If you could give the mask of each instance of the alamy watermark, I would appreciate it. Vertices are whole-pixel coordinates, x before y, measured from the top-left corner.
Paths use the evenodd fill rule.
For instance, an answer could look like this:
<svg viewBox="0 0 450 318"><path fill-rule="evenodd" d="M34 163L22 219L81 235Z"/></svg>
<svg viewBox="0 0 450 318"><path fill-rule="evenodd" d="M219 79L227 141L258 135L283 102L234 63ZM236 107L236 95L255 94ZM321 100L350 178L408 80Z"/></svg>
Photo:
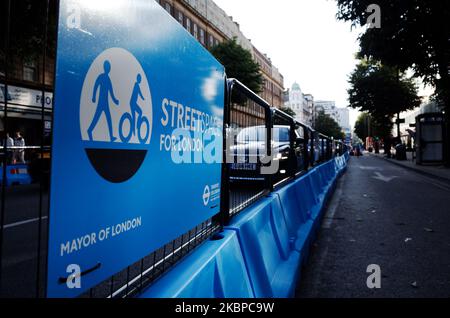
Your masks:
<svg viewBox="0 0 450 318"><path fill-rule="evenodd" d="M81 289L81 274L82 276L81 268L79 265L75 264L71 264L67 266L66 273L69 274L66 281L66 286L70 289Z"/></svg>
<svg viewBox="0 0 450 318"><path fill-rule="evenodd" d="M367 279L366 282L368 288L371 289L381 289L381 268L378 264L372 264L367 267L367 268L366 272L370 274Z"/></svg>
<svg viewBox="0 0 450 318"><path fill-rule="evenodd" d="M370 14L366 21L366 25L370 28L377 28L377 29L381 28L381 9L379 5L377 4L371 4L367 7L366 12Z"/></svg>

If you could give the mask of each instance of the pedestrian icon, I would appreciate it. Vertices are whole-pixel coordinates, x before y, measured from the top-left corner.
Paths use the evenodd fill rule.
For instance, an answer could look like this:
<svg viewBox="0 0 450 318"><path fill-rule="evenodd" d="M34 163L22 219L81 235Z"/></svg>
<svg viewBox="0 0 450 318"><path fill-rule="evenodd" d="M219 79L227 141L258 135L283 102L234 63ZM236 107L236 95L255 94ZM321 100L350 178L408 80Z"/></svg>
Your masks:
<svg viewBox="0 0 450 318"><path fill-rule="evenodd" d="M113 129L111 116L109 102L109 96L112 100L118 107L120 101L115 97L113 87L111 80L109 76L111 69L111 63L107 60L103 64L104 73L100 74L97 79L94 86L93 93L92 102L97 104L95 114L90 126L88 130L89 140L92 141L93 139L92 134L102 114L105 114L108 126L110 141L113 142L117 139L113 133ZM97 93L99 90L98 103L97 102Z"/></svg>

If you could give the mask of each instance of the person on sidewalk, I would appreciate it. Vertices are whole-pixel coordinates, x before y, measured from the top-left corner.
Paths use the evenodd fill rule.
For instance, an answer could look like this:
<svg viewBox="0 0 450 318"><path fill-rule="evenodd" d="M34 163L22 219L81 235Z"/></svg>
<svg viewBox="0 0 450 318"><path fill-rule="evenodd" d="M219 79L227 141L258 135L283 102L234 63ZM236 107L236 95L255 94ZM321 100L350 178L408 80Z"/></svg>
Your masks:
<svg viewBox="0 0 450 318"><path fill-rule="evenodd" d="M386 157L390 159L392 157L391 153L392 141L392 135L388 137L384 140L384 152L386 156Z"/></svg>
<svg viewBox="0 0 450 318"><path fill-rule="evenodd" d="M14 146L19 148L14 150L15 157L14 159L14 163L24 164L25 162L25 140L21 134L20 130L16 132L16 137L14 141Z"/></svg>

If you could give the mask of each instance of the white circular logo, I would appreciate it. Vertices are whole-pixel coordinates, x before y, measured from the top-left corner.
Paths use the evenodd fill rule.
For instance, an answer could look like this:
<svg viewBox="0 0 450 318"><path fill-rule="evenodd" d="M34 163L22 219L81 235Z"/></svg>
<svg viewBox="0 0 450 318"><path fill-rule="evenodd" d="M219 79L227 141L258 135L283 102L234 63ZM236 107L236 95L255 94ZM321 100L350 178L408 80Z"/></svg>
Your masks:
<svg viewBox="0 0 450 318"><path fill-rule="evenodd" d="M207 186L205 186L203 196L203 202L206 207L209 203L211 194L210 192L210 188L207 184Z"/></svg>
<svg viewBox="0 0 450 318"><path fill-rule="evenodd" d="M150 143L152 128L152 102L151 93L145 72L136 58L127 50L120 48L110 48L101 53L93 62L85 78L82 90L80 104L80 128L83 141L117 143L136 145L145 145Z"/></svg>

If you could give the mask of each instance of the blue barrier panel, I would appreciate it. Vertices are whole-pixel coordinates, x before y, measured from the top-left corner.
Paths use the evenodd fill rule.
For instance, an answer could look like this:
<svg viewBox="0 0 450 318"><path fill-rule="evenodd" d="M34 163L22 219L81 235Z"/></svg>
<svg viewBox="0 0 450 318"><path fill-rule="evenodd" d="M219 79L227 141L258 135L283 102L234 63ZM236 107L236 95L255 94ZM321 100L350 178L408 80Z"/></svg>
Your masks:
<svg viewBox="0 0 450 318"><path fill-rule="evenodd" d="M339 172L341 169L341 164L340 157L336 157L338 158L335 158L334 163L334 165L336 173L340 173Z"/></svg>
<svg viewBox="0 0 450 318"><path fill-rule="evenodd" d="M32 183L32 179L28 171L28 166L25 164L18 164L14 165L7 165L6 168L6 186L17 185L25 185L30 184ZM3 173L0 173L0 184L4 183L3 182Z"/></svg>
<svg viewBox="0 0 450 318"><path fill-rule="evenodd" d="M312 183L312 187L316 197L321 203L323 200L323 194L326 192L327 184L324 182L319 170L320 166L311 170L310 174L309 172L311 183Z"/></svg>
<svg viewBox="0 0 450 318"><path fill-rule="evenodd" d="M325 192L326 188L328 184L326 180L323 175L323 171L325 163L315 168L317 175L316 177L318 178L319 182L322 192Z"/></svg>
<svg viewBox="0 0 450 318"><path fill-rule="evenodd" d="M292 248L300 252L302 251L303 247L307 242L309 232L312 226L311 215L313 212L307 205L306 198L298 194L297 188L297 184L300 181L297 181L275 192L278 196L288 227L289 234L292 244ZM299 183L307 184L304 181ZM316 197L315 192L313 197Z"/></svg>
<svg viewBox="0 0 450 318"><path fill-rule="evenodd" d="M213 297L224 298L281 297L289 297L293 296L300 270L301 262L307 258L311 241L314 237L320 221L320 214L327 200L331 195L335 187L338 175L344 171L347 163L345 156L341 156L313 169L307 174L273 193L274 194L263 199L239 215L230 226L226 227L221 240L208 241L142 294L142 298L170 298L174 297L187 298L209 298Z"/></svg>
<svg viewBox="0 0 450 318"><path fill-rule="evenodd" d="M252 284L254 292L256 297L289 297L293 296L298 277L300 260L300 254L290 248L290 240L288 228L289 221L285 219L280 203L276 195L264 199L259 203L252 207L245 213L237 217L236 221L227 228L235 230L238 234L239 240ZM292 189L288 191L293 197L295 192ZM286 186L290 189L294 187ZM298 206L293 206L293 208L298 208Z"/></svg>
<svg viewBox="0 0 450 318"><path fill-rule="evenodd" d="M219 235L224 238L220 240L206 242L155 283L139 297L143 298L255 298L237 236L236 231L224 231Z"/></svg>
<svg viewBox="0 0 450 318"><path fill-rule="evenodd" d="M315 220L319 213L321 205L321 196L316 195L317 191L314 191L310 173L300 178L295 184L297 196L300 200L301 209L306 212L310 219Z"/></svg>
<svg viewBox="0 0 450 318"><path fill-rule="evenodd" d="M333 164L334 164L332 159L325 164L322 170L323 172L323 176L327 183L328 183L334 179L335 177L335 172Z"/></svg>

